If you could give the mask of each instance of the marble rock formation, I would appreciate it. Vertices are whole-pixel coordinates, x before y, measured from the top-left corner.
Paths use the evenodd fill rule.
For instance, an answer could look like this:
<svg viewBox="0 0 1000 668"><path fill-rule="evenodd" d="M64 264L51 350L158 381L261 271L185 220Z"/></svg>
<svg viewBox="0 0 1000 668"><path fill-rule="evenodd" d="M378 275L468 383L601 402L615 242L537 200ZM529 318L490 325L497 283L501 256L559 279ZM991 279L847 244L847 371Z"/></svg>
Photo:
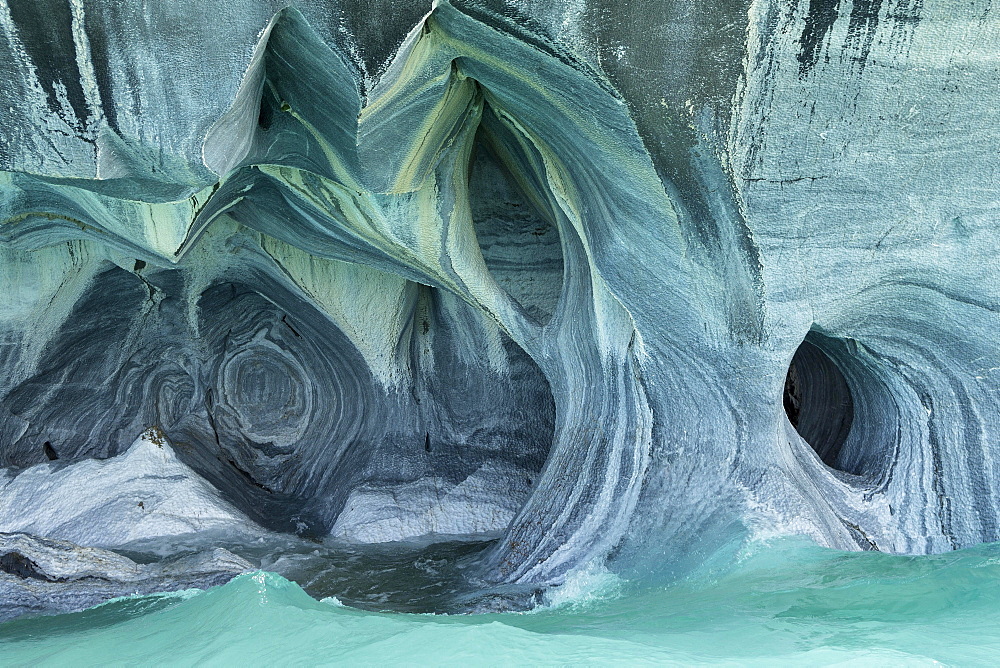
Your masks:
<svg viewBox="0 0 1000 668"><path fill-rule="evenodd" d="M40 538L22 533L0 533L0 622L25 614L54 613L78 610L113 598L212 586L225 583L234 576L252 569L249 562L221 548L202 554L170 559L154 564L139 564L117 553L96 548L83 548L67 541Z"/></svg>
<svg viewBox="0 0 1000 668"><path fill-rule="evenodd" d="M105 460L85 459L61 468L58 462L36 464L0 482L0 532L19 532L71 541L81 546L122 547L153 538L211 533L232 540L247 541L264 535L245 515L221 498L217 490L178 460L165 436L152 430L145 433L122 454Z"/></svg>
<svg viewBox="0 0 1000 668"><path fill-rule="evenodd" d="M479 581L499 585L558 585L571 570L597 560L635 576L674 576L722 546L747 538L804 533L827 547L921 554L1000 539L1000 269L997 248L1000 117L1000 19L988 0L738 0L734 2L473 0L292 0L144 3L4 0L0 19L0 381L0 528L106 548L217 528L231 541L253 542L280 533L366 542L465 536L498 540L472 567Z"/></svg>

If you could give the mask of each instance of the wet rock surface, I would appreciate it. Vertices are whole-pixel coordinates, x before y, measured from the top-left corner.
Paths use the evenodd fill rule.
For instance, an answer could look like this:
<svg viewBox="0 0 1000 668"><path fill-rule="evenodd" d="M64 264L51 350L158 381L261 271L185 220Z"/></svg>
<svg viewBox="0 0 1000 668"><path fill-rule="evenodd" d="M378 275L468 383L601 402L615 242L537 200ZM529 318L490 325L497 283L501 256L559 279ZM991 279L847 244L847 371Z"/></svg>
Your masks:
<svg viewBox="0 0 1000 668"><path fill-rule="evenodd" d="M253 569L249 562L221 548L202 555L175 558L152 564L139 564L117 553L97 548L83 547L67 541L41 538L22 533L0 533L0 622L26 614L52 614L77 611L117 597L214 586L225 583L239 574Z"/></svg>
<svg viewBox="0 0 1000 668"><path fill-rule="evenodd" d="M105 3L62 3L0 3L0 89L17 102L0 110L0 256L0 485L0 528L108 547L216 531L253 553L259 537L355 541L492 539L463 557L461 581L501 607L553 584L594 559L639 577L672 578L738 537L805 534L830 547L921 554L1000 540L999 266L996 249L999 18L988 2L860 2L612 3L467 0L435 3L218 3L209 17L197 3L179 2L144 12ZM39 559L21 552L2 561L5 577L56 588ZM169 455L148 438L131 445L140 433L163 434Z"/></svg>

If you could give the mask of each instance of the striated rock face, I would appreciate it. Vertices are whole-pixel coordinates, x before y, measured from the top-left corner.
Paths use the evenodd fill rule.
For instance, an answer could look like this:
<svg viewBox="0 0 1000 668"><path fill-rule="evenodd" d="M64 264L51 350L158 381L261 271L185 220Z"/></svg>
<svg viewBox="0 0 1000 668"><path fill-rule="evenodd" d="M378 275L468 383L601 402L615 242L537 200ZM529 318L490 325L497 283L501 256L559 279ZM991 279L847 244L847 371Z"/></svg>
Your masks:
<svg viewBox="0 0 1000 668"><path fill-rule="evenodd" d="M656 3L453 0L449 2L217 2L212 11L188 1L143 10L104 3L10 0L0 4L0 89L11 102L0 110L0 267L0 464L6 468L0 527L105 547L214 529L247 544L272 531L359 542L492 536L499 539L473 566L478 581L501 585L557 585L571 569L611 555L614 568L649 577L672 577L731 540L802 532L831 547L925 554L1000 539L1000 354L997 256L1000 22L990 4L926 0ZM154 425L165 446L132 441Z"/></svg>
<svg viewBox="0 0 1000 668"><path fill-rule="evenodd" d="M138 595L197 587L203 588L223 584L242 572L253 570L249 562L221 548L208 554L168 560L157 564L139 564L119 554L102 549L81 547L66 541L43 539L20 533L0 533L0 622L23 614L55 613L79 610L116 597Z"/></svg>

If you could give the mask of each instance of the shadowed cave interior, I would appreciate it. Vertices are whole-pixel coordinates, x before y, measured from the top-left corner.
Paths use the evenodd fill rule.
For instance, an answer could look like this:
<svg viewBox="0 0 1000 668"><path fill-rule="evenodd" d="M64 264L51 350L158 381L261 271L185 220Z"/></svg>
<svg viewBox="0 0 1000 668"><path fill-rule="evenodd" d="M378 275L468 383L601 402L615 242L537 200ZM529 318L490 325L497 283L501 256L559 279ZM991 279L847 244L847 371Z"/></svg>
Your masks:
<svg viewBox="0 0 1000 668"><path fill-rule="evenodd" d="M858 483L877 481L885 477L899 463L901 454L895 446L901 426L901 412L887 365L856 340L829 336L813 329L798 347L789 366L784 383L783 406L789 422L825 465L836 472L855 476Z"/></svg>
<svg viewBox="0 0 1000 668"><path fill-rule="evenodd" d="M840 457L842 448L849 435L854 417L854 406L850 386L837 365L822 349L822 335L812 333L797 349L789 366L784 385L783 406L791 424L827 466L840 470Z"/></svg>
<svg viewBox="0 0 1000 668"><path fill-rule="evenodd" d="M494 543L526 501L548 455L555 426L555 408L548 382L536 363L496 325L448 292L407 281L399 313L383 314L404 321L395 353L410 377L403 386L385 387L375 378L354 342L318 309L268 275L221 277L192 297L192 278L181 269L161 268L136 259L131 271L110 265L94 279L37 364L37 371L4 396L2 465L19 471L51 460L58 469L82 460L119 458L132 436L155 424L183 462L260 527L277 533L261 547L222 540L238 553L293 578L316 597L335 595L358 607L416 611L491 609L490 595L467 603L456 596L482 586L468 583L461 569ZM535 321L547 322L558 303L564 271L559 232L536 209L481 136L475 143L469 165L470 208L480 248L490 273ZM155 539L135 541L118 550L140 562L197 546ZM516 607L532 604L535 595L530 587L517 595ZM504 594L497 610L512 604Z"/></svg>

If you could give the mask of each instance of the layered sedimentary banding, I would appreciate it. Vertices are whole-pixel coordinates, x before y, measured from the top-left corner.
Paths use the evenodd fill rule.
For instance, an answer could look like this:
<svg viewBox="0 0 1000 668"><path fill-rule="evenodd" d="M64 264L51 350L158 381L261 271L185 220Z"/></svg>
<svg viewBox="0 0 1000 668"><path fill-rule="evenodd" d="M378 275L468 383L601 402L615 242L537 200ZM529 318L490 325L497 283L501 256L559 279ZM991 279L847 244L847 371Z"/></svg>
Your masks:
<svg viewBox="0 0 1000 668"><path fill-rule="evenodd" d="M156 424L176 446L177 457L250 521L272 530L373 542L450 535L500 537L476 566L481 580L496 583L556 584L572 569L613 551L619 568L673 573L736 535L806 533L833 547L923 553L999 539L997 464L997 265L993 254L997 157L972 145L970 127L996 137L995 104L980 94L998 82L988 41L1000 29L991 9L886 2L850 8L824 2L776 3L760 0L747 7L745 31L723 30L713 16L663 4L696 40L655 33L643 44L631 25L585 27L527 4L522 13L491 10L487 3L443 2L396 34L396 53L375 78L364 73L379 47L351 44L310 1L290 8L258 6L216 45L205 23L191 29L202 55L179 46L161 61L143 54L192 9L182 3L143 28L125 10L89 9L70 16L73 65L39 66L28 15L5 6L0 17L12 66L4 81L41 109L9 111L25 126L0 145L0 328L0 463L17 470L122 455L137 434ZM150 38L133 54L119 43L129 30ZM707 66L716 51L743 65ZM944 43L957 44L947 65L935 54ZM689 67L666 65L668 43ZM934 118L953 118L945 133Z"/></svg>

